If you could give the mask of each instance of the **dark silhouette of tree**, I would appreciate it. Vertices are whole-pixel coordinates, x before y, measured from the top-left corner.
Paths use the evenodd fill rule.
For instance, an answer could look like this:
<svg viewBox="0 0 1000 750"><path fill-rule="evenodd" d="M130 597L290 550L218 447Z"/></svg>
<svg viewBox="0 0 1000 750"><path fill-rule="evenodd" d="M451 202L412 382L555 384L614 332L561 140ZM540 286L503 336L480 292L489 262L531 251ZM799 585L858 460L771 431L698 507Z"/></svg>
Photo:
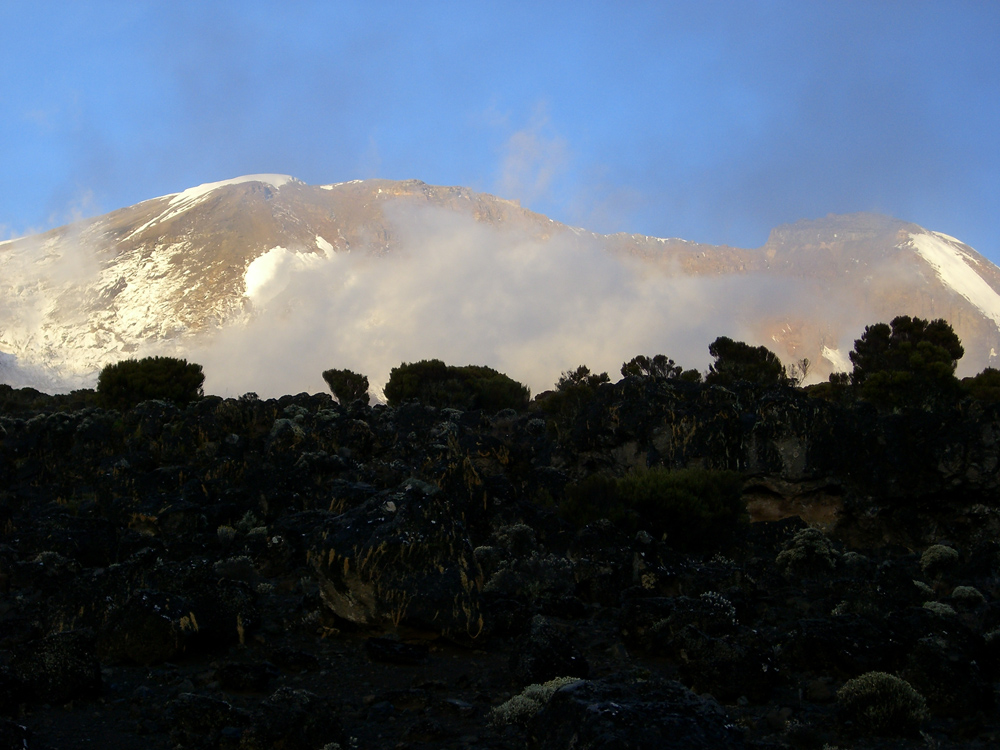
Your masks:
<svg viewBox="0 0 1000 750"><path fill-rule="evenodd" d="M943 319L929 321L908 316L897 316L889 324L879 323L866 327L862 337L855 341L854 349L849 355L854 368L850 376L851 383L864 398L882 406L897 407L908 405L933 405L952 400L959 395L959 384L954 374L958 360L965 354L960 340L950 325Z"/></svg>
<svg viewBox="0 0 1000 750"><path fill-rule="evenodd" d="M127 359L105 366L99 376L96 390L99 403L106 408L124 410L144 401L153 399L168 400L183 405L203 396L202 388L205 377L201 365L170 357L148 357L139 360Z"/></svg>
<svg viewBox="0 0 1000 750"><path fill-rule="evenodd" d="M610 379L607 373L603 372L599 374L592 373L587 365L581 365L575 370L563 372L556 384L557 391L566 392L579 388L584 388L592 390L602 383L609 383Z"/></svg>
<svg viewBox="0 0 1000 750"><path fill-rule="evenodd" d="M407 400L415 399L427 405L440 408L477 409L493 412L507 408L526 409L530 395L529 388L490 367L470 365L460 367L447 365L441 360L434 359L410 363L403 363L392 370L383 393L390 406L397 406Z"/></svg>
<svg viewBox="0 0 1000 750"><path fill-rule="evenodd" d="M607 372L592 373L587 365L581 365L575 369L563 372L556 384L555 390L540 395L538 401L542 409L562 421L570 421L578 415L585 404L593 399L599 386L611 382Z"/></svg>
<svg viewBox="0 0 1000 750"><path fill-rule="evenodd" d="M643 376L664 379L670 379L679 378L683 372L683 368L675 363L672 359L662 354L658 354L651 358L640 354L622 365L621 370L622 377Z"/></svg>
<svg viewBox="0 0 1000 750"><path fill-rule="evenodd" d="M793 380L795 383L800 384L806 379L811 368L811 361L807 358L802 358L789 367L790 380Z"/></svg>
<svg viewBox="0 0 1000 750"><path fill-rule="evenodd" d="M764 388L786 385L790 382L785 369L778 356L763 346L754 346L722 336L716 339L709 347L709 352L715 359L705 379L706 383L713 385L732 386L741 381Z"/></svg>
<svg viewBox="0 0 1000 750"><path fill-rule="evenodd" d="M340 404L347 405L358 399L363 399L366 404L370 400L368 395L369 383L367 376L359 374L347 369L330 369L321 374Z"/></svg>

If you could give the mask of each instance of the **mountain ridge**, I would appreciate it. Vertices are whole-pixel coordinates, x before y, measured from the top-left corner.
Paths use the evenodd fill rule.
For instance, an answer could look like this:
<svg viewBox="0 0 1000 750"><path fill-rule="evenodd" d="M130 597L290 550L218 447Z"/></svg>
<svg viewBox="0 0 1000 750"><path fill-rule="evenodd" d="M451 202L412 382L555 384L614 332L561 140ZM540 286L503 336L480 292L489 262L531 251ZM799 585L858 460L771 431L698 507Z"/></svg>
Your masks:
<svg viewBox="0 0 1000 750"><path fill-rule="evenodd" d="M510 369L505 351L518 349L520 358L552 360L551 380L595 351L607 368L637 353L592 341L574 350L572 337L589 335L581 329L559 338L566 317L589 302L605 308L603 317L587 321L591 329L607 328L609 342L627 331L620 345L658 347L680 361L689 331L676 328L653 331L656 317L691 314L690 329L711 338L713 323L775 350L785 363L810 358L819 377L843 364L845 351L864 326L902 314L948 319L966 344L966 369L995 364L1000 342L1000 269L959 240L892 217L863 213L802 220L774 228L763 247L749 249L624 233L604 235L563 224L521 207L519 203L462 187L433 186L417 180L361 180L312 186L287 175L249 175L190 188L35 235L0 243L0 381L59 390L91 384L102 366L123 357L158 353L183 354L204 351L207 336L227 335L270 314L294 322L296 309L347 297L341 280L355 277L370 294L317 329L329 334L333 325L365 327L345 314L354 310L391 341L390 323L407 321L392 308L378 309L371 300L405 294L386 281L408 258L419 256L425 267L438 263L438 275L405 289L418 309L429 309L436 295L482 319L476 328L456 328L443 346L452 358L492 324L490 316L476 310L486 297L497 305L498 329L487 348L469 353ZM546 311L546 334L529 346L517 338L532 325L508 310L526 304ZM477 273L496 275L499 289L484 288L477 299L464 299L448 280L453 266L467 288ZM357 344L329 351L330 366L346 360L385 370L392 353L373 364ZM423 331L458 323L440 316L426 320ZM582 279L580 301L560 274ZM326 287L305 289L309 277L327 282ZM537 281L524 280L538 269L551 276ZM617 276L630 295L607 284ZM528 352L547 344L560 352ZM419 274L422 266L409 264L404 273ZM613 317L626 309L616 334ZM401 351L395 363L418 354Z"/></svg>

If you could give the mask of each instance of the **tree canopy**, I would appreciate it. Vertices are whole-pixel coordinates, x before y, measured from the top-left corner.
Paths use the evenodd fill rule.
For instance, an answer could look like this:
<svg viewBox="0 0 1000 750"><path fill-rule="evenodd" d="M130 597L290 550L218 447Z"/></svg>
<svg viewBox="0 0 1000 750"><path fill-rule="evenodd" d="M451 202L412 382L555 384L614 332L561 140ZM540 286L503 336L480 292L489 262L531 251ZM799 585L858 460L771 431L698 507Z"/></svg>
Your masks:
<svg viewBox="0 0 1000 750"><path fill-rule="evenodd" d="M100 373L96 389L98 400L105 408L127 409L146 400L157 399L168 400L182 405L202 397L202 388L205 378L201 365L170 357L148 357L141 359L127 359L105 366Z"/></svg>
<svg viewBox="0 0 1000 750"><path fill-rule="evenodd" d="M389 406L397 406L408 399L415 399L424 404L440 408L479 409L495 412L507 408L526 409L531 394L526 386L489 367L472 365L462 366L450 366L439 360L433 359L410 363L403 363L392 370L384 391Z"/></svg>
<svg viewBox="0 0 1000 750"><path fill-rule="evenodd" d="M369 382L367 376L359 374L347 369L331 369L323 372L322 376L328 385L340 404L347 405L358 399L362 399L368 404L369 398L368 394Z"/></svg>
<svg viewBox="0 0 1000 750"><path fill-rule="evenodd" d="M859 389L863 397L878 404L892 407L923 403L955 397L959 393L958 382L954 374L958 360L965 354L960 339L949 324L943 318L931 321L908 316L897 316L889 324L879 323L866 327L862 337L855 341L854 350L848 354L854 367L850 377L851 384Z"/></svg>
<svg viewBox="0 0 1000 750"><path fill-rule="evenodd" d="M622 365L621 370L622 377L637 376L644 376L668 379L680 377L683 369L670 358L663 354L659 354L652 357L638 355Z"/></svg>
<svg viewBox="0 0 1000 750"><path fill-rule="evenodd" d="M754 346L720 335L709 347L709 352L715 359L705 379L708 384L730 386L741 380L765 388L788 384L789 380L784 366L776 355L764 346Z"/></svg>

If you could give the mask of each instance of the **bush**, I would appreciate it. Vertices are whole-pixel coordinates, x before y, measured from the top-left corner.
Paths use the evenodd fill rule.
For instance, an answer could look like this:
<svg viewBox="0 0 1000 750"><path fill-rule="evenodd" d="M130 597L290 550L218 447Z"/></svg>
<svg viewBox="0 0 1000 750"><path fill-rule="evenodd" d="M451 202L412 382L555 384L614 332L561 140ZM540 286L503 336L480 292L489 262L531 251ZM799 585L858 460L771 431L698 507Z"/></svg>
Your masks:
<svg viewBox="0 0 1000 750"><path fill-rule="evenodd" d="M938 544L934 544L924 550L921 556L920 563L921 569L926 575L933 576L941 575L944 571L954 566L959 561L959 553L953 548L946 545Z"/></svg>
<svg viewBox="0 0 1000 750"><path fill-rule="evenodd" d="M594 475L568 488L566 498L560 507L560 515L582 526L604 517L629 534L643 529L659 537L665 535L668 542L677 549L695 552L707 551L728 542L738 527L748 521L746 506L741 496L742 476L737 472L696 469L667 470L663 467L615 479L602 475Z"/></svg>
<svg viewBox="0 0 1000 750"><path fill-rule="evenodd" d="M776 565L786 578L802 576L827 576L835 569L838 555L832 544L822 532L815 528L810 527L797 532L793 538L776 557Z"/></svg>
<svg viewBox="0 0 1000 750"><path fill-rule="evenodd" d="M837 699L846 715L863 730L876 734L898 734L905 735L915 733L926 716L926 702L923 696L904 680L884 672L868 672L846 682L837 693Z"/></svg>
<svg viewBox="0 0 1000 750"><path fill-rule="evenodd" d="M346 369L330 369L322 373L323 378L340 404L347 405L358 399L363 399L366 403L370 400L368 395L369 383L368 377Z"/></svg>
<svg viewBox="0 0 1000 750"><path fill-rule="evenodd" d="M478 409L495 412L508 408L522 410L527 407L530 393L526 386L489 367L469 365L462 367L446 365L443 361L434 359L402 364L392 370L384 391L389 406L397 406L408 399L415 399L426 405L439 408Z"/></svg>
<svg viewBox="0 0 1000 750"><path fill-rule="evenodd" d="M563 687L581 681L576 677L558 677L544 683L527 685L523 691L502 704L491 709L488 720L491 725L499 728L507 725L526 726L528 722L544 708L556 691Z"/></svg>
<svg viewBox="0 0 1000 750"><path fill-rule="evenodd" d="M124 410L144 401L155 399L172 401L182 406L203 396L202 388L205 377L201 365L170 357L148 357L140 360L129 359L105 366L99 375L96 392L99 403L106 408Z"/></svg>

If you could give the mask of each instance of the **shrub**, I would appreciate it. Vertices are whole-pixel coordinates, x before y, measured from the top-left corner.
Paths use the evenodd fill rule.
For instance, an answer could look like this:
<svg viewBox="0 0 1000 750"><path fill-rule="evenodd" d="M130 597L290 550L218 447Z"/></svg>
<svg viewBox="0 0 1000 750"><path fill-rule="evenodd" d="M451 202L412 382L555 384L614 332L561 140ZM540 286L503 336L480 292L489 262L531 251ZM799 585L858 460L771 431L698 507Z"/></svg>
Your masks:
<svg viewBox="0 0 1000 750"><path fill-rule="evenodd" d="M202 388L205 378L201 365L170 357L148 357L139 360L129 359L105 366L99 376L97 386L97 397L103 407L124 410L144 401L155 399L172 401L182 406L203 396Z"/></svg>
<svg viewBox="0 0 1000 750"><path fill-rule="evenodd" d="M933 576L940 575L943 571L957 563L959 556L958 552L954 549L946 545L936 544L925 549L921 556L920 565L923 572L927 575Z"/></svg>
<svg viewBox="0 0 1000 750"><path fill-rule="evenodd" d="M438 408L477 409L493 412L508 408L522 410L527 407L530 393L526 386L489 367L470 365L462 367L446 365L443 361L434 359L402 364L392 370L384 391L389 406L397 406L408 399L415 399L424 404Z"/></svg>
<svg viewBox="0 0 1000 750"><path fill-rule="evenodd" d="M347 405L358 399L364 399L366 403L370 400L368 395L369 383L368 377L346 369L330 369L322 373L323 378L340 404Z"/></svg>
<svg viewBox="0 0 1000 750"><path fill-rule="evenodd" d="M543 709L555 692L566 685L581 681L576 677L558 677L544 683L527 685L523 691L502 704L491 709L488 720L491 725L498 727L509 725L525 726L537 713Z"/></svg>
<svg viewBox="0 0 1000 750"><path fill-rule="evenodd" d="M952 617L956 615L956 611L950 605L936 601L928 601L923 603L922 607L927 610L941 617Z"/></svg>
<svg viewBox="0 0 1000 750"><path fill-rule="evenodd" d="M951 594L952 600L957 604L963 607L974 608L982 605L986 603L986 598L979 590L974 587L965 585L955 586Z"/></svg>
<svg viewBox="0 0 1000 750"><path fill-rule="evenodd" d="M915 732L926 717L926 702L923 696L904 680L884 672L868 672L846 682L837 693L837 699L843 710L862 730L877 734L910 734Z"/></svg>
<svg viewBox="0 0 1000 750"><path fill-rule="evenodd" d="M776 556L776 565L785 577L801 576L826 575L833 571L836 565L837 553L832 544L822 532L817 529L810 527L796 533L789 544Z"/></svg>
<svg viewBox="0 0 1000 750"><path fill-rule="evenodd" d="M629 534L643 529L657 536L665 536L672 546L689 551L706 551L728 541L737 528L748 520L746 506L741 496L742 476L737 472L696 469L669 470L664 468L655 468L618 479L596 474L568 488L566 498L559 508L562 516L582 526L604 517Z"/></svg>

